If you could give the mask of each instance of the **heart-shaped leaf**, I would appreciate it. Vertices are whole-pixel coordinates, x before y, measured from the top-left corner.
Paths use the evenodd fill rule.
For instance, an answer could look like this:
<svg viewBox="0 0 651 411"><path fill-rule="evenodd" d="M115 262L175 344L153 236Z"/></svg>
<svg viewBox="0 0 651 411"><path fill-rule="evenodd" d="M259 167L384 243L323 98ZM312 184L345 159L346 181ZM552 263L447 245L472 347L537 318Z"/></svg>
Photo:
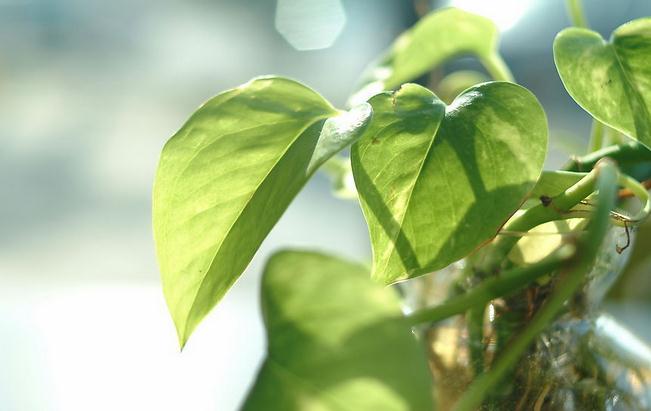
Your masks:
<svg viewBox="0 0 651 411"><path fill-rule="evenodd" d="M202 106L166 144L160 158L153 194L153 221L158 259L162 276L164 293L182 345L199 322L220 299L244 270L263 240L308 179L324 161L360 136L371 116L370 106L362 105L348 112L340 113L314 91L292 80L270 77L255 79L244 85L218 95Z"/></svg>
<svg viewBox="0 0 651 411"><path fill-rule="evenodd" d="M563 83L568 92L579 105L600 121L638 140L651 148L651 18L644 18L622 25L613 32L610 42L605 42L598 33L583 28L569 28L559 33L554 42L554 56L557 68Z"/></svg>
<svg viewBox="0 0 651 411"><path fill-rule="evenodd" d="M406 411L417 410L427 411L432 409L431 380L423 350L416 341L408 326L402 321L399 302L394 290L380 286L370 280L368 271L362 266L329 256L308 252L286 251L277 254L269 260L263 276L262 291L262 307L268 338L267 355L242 410L297 411L307 410L330 411Z"/></svg>
<svg viewBox="0 0 651 411"><path fill-rule="evenodd" d="M357 91L350 99L351 104L357 104L382 91L393 89L426 73L451 58L465 54L472 54L483 60L492 60L497 52L499 33L493 22L487 18L454 8L445 8L433 12L420 20L416 25L399 36L384 55L366 69Z"/></svg>
<svg viewBox="0 0 651 411"><path fill-rule="evenodd" d="M428 90L413 84L406 85L396 92L377 95L370 100L375 115L364 135L352 148L353 171L364 214L369 227L373 251L373 277L388 283L426 273L443 267L465 256L494 236L503 224L515 211L535 184L541 172L547 145L547 127L545 115L535 96L521 86L505 82L491 82L472 87L457 97L448 107Z"/></svg>

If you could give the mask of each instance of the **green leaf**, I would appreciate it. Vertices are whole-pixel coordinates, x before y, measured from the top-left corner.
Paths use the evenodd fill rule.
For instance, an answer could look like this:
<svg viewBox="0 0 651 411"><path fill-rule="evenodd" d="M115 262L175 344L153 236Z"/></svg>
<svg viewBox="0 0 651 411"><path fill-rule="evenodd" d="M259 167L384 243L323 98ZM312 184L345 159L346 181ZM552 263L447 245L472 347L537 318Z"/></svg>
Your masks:
<svg viewBox="0 0 651 411"><path fill-rule="evenodd" d="M613 32L610 42L606 42L598 33L587 29L571 28L562 31L556 38L554 44L554 56L557 68L565 88L578 104L598 120L640 141L651 148L651 18L644 18L622 25Z"/></svg>
<svg viewBox="0 0 651 411"><path fill-rule="evenodd" d="M535 97L523 87L508 82L490 82L468 89L447 106L428 90L413 84L404 85L398 92L380 94L370 100L375 115L365 134L352 148L352 167L364 214L369 227L373 251L373 277L388 283L420 275L443 267L465 256L494 236L503 224L518 208L539 177L545 156L547 141L547 126L544 112Z"/></svg>
<svg viewBox="0 0 651 411"><path fill-rule="evenodd" d="M371 117L370 105L362 105L347 112L338 112L316 92L292 80L273 77L255 79L248 83L218 95L204 104L166 144L160 158L153 194L153 221L158 260L162 276L164 292L182 347L198 323L222 297L246 267L263 240L299 191L320 164L360 136Z"/></svg>
<svg viewBox="0 0 651 411"><path fill-rule="evenodd" d="M262 281L262 310L268 337L267 355L242 410L294 411L377 411L433 410L431 380L424 352L401 317L399 300L393 289L383 287L371 281L365 267L330 256L310 252L286 251L274 255L267 264Z"/></svg>
<svg viewBox="0 0 651 411"><path fill-rule="evenodd" d="M424 17L412 28L401 34L379 60L371 64L365 71L357 91L349 100L354 104L364 101L377 93L395 88L424 74L451 58L466 54L475 55L484 60L491 60L497 51L499 33L492 20L454 8L445 8L431 13Z"/></svg>

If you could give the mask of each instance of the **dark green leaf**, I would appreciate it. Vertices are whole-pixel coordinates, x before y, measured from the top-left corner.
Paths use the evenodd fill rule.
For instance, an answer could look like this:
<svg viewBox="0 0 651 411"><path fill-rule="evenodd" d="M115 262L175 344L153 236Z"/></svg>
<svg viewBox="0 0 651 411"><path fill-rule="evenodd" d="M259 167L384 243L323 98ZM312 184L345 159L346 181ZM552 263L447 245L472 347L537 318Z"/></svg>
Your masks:
<svg viewBox="0 0 651 411"><path fill-rule="evenodd" d="M424 352L414 338L408 326L399 319L401 315L399 301L393 290L373 283L365 267L318 253L287 251L271 257L264 274L262 286L262 308L268 336L268 352L254 385L243 407L247 411L377 411L428 411L433 409L431 397L431 381Z"/></svg>
<svg viewBox="0 0 651 411"><path fill-rule="evenodd" d="M374 113L373 120L364 135L352 148L353 171L363 209L369 228L373 250L373 277L388 283L426 273L443 267L465 256L493 237L504 223L520 205L539 177L546 153L547 129L545 114L535 97L523 87L508 82L491 82L470 88L447 106L428 90L410 83L394 93L381 93L370 100Z"/></svg>
<svg viewBox="0 0 651 411"><path fill-rule="evenodd" d="M450 58L465 54L472 54L486 60L491 59L497 49L499 33L495 25L489 19L454 8L445 8L431 13L422 19L412 28L401 35L391 46L378 61L370 65L365 71L358 89L350 101L354 104L364 101L377 93L395 88L426 73Z"/></svg>
<svg viewBox="0 0 651 411"><path fill-rule="evenodd" d="M560 32L554 43L554 57L558 71L565 87L576 102L598 120L634 138L651 148L651 18L644 18L622 25L613 32L610 42L606 42L598 33L586 29L570 28Z"/></svg>
<svg viewBox="0 0 651 411"><path fill-rule="evenodd" d="M218 95L200 108L165 146L162 152L155 183L153 198L153 219L158 259L161 271L165 296L182 346L198 323L221 298L246 267L263 240L299 191L318 166L358 137L372 115L370 106L362 105L348 112L338 112L316 92L292 80L270 77L255 79L244 85Z"/></svg>

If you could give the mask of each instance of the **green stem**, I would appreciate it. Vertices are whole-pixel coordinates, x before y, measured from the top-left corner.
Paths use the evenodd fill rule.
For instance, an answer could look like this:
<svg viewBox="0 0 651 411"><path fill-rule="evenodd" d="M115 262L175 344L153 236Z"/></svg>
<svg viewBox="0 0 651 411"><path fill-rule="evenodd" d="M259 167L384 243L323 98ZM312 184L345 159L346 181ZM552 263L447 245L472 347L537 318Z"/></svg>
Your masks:
<svg viewBox="0 0 651 411"><path fill-rule="evenodd" d="M571 298L583 282L586 273L592 265L609 227L609 214L614 205L618 177L616 167L611 163L604 163L599 168L598 188L600 193L599 202L586 235L581 238L575 259L570 262L552 294L523 331L506 347L488 372L475 379L469 388L454 408L455 411L469 411L476 410L482 403L487 394L502 380L505 375L513 369L527 348L558 314L563 308L566 301Z"/></svg>
<svg viewBox="0 0 651 411"><path fill-rule="evenodd" d="M608 157L616 161L620 165L643 162L651 162L651 150L637 142L624 143L624 144L606 147L584 156L573 158L562 168L567 171L590 171L600 159Z"/></svg>
<svg viewBox="0 0 651 411"><path fill-rule="evenodd" d="M486 304L472 306L466 313L468 333L469 348L472 366L476 376L481 375L484 371L484 360L483 333L484 317Z"/></svg>
<svg viewBox="0 0 651 411"><path fill-rule="evenodd" d="M594 119L592 123L592 127L588 153L594 152L602 148L604 143L604 135L605 129L604 124L599 121Z"/></svg>
<svg viewBox="0 0 651 411"><path fill-rule="evenodd" d="M588 25L583 8L582 1L580 0L566 0L566 5L573 25L577 27L588 28Z"/></svg>
<svg viewBox="0 0 651 411"><path fill-rule="evenodd" d="M526 210L521 214L513 218L506 223L503 229L506 231L521 232L526 232L539 225L547 222L565 218L571 209L581 201L590 195L594 190L597 174L595 169L575 184L559 195L547 201ZM517 242L520 238L512 236L498 236L491 245L490 250L478 266L478 271L485 273L490 273L498 269L505 257Z"/></svg>
<svg viewBox="0 0 651 411"><path fill-rule="evenodd" d="M506 271L497 276L490 277L468 291L455 297L440 305L415 311L406 316L407 323L412 326L424 323L434 323L464 312L473 307L484 306L493 299L510 295L540 277L553 271L559 267L573 255L573 247L568 244L544 259L536 263Z"/></svg>
<svg viewBox="0 0 651 411"><path fill-rule="evenodd" d="M507 65L504 61L499 53L495 52L485 57L481 57L480 61L494 80L499 81L515 82L514 78L510 70Z"/></svg>

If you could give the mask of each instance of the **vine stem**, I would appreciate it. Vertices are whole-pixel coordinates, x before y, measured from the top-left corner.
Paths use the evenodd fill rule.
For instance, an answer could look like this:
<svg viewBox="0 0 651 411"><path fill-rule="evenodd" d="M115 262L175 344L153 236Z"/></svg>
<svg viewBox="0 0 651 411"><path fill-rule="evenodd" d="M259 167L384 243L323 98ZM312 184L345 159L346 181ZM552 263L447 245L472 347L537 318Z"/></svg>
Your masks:
<svg viewBox="0 0 651 411"><path fill-rule="evenodd" d="M651 162L651 151L641 143L632 141L627 143L607 147L583 156L573 158L562 168L567 171L590 171L600 159L608 157L616 161L619 165L642 162Z"/></svg>
<svg viewBox="0 0 651 411"><path fill-rule="evenodd" d="M586 28L588 27L587 19L586 19L583 7L581 0L566 0L566 5L573 25L577 27Z"/></svg>
<svg viewBox="0 0 651 411"><path fill-rule="evenodd" d="M477 409L482 403L487 395L517 363L527 348L533 341L561 311L566 301L571 298L583 282L586 273L592 264L604 239L608 229L610 212L614 206L617 189L618 172L613 163L607 161L600 163L597 185L599 192L599 201L590 223L587 234L580 238L575 258L566 265L559 281L552 294L523 331L512 340L495 362L489 371L483 374L474 381L455 407L453 411L471 411Z"/></svg>
<svg viewBox="0 0 651 411"><path fill-rule="evenodd" d="M407 315L405 319L409 325L413 326L423 323L435 323L457 314L463 313L472 307L483 306L493 299L509 295L540 277L558 268L574 255L574 246L566 244L551 255L536 263L506 271L497 276L490 277L468 291L450 299L444 303L436 306L417 310Z"/></svg>
<svg viewBox="0 0 651 411"><path fill-rule="evenodd" d="M515 83L514 78L510 70L507 65L498 52L494 52L486 56L480 58L480 61L486 69L491 77L495 80L500 81L505 81Z"/></svg>
<svg viewBox="0 0 651 411"><path fill-rule="evenodd" d="M407 315L405 319L409 325L413 326L423 323L433 323L441 321L451 316L463 313L472 308L485 305L493 299L510 295L536 279L557 269L574 256L575 247L571 244L565 244L551 255L536 263L504 271L497 276L490 277L468 291L439 305L418 310ZM644 185L629 176L620 173L616 184L623 187L640 200L642 207L635 215L626 218L627 224L635 224L645 220L651 213L651 196ZM552 202L556 201L556 204L565 205L571 204L586 193L590 194L594 188L593 179L584 179L581 187L574 186L574 190L568 189L564 196L557 196ZM533 221L527 219L522 224L537 224ZM598 170L594 169L592 175L597 175Z"/></svg>
<svg viewBox="0 0 651 411"><path fill-rule="evenodd" d="M564 192L549 200L528 209L518 216L513 218L506 223L503 229L507 231L520 232L526 232L539 225L551 221L566 218L570 210L591 194L594 190L597 176L597 167ZM483 259L477 268L480 272L489 273L494 271L499 268L504 258L517 242L520 238L508 236L502 236L496 238L492 244L490 251Z"/></svg>
<svg viewBox="0 0 651 411"><path fill-rule="evenodd" d="M605 125L601 122L599 120L593 119L589 146L588 153L591 153L603 148L604 141Z"/></svg>

